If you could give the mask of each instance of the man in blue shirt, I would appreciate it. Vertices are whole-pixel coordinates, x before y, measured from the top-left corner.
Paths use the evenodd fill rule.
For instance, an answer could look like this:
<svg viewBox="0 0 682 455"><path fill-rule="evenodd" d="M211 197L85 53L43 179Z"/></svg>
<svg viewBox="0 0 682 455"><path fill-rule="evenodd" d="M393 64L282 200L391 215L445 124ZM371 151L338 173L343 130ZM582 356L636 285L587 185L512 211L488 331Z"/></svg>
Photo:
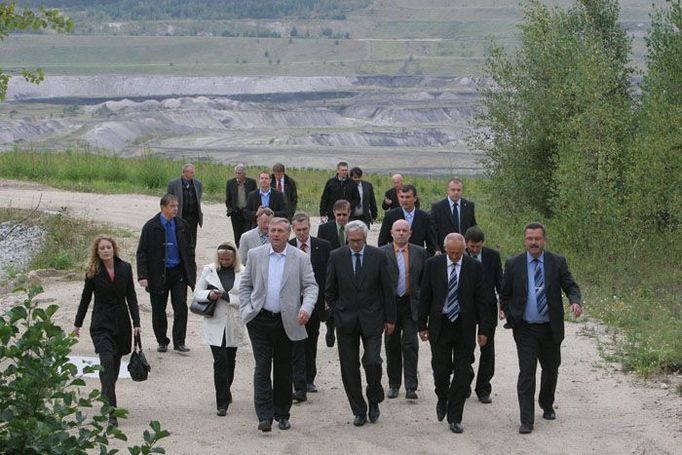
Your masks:
<svg viewBox="0 0 682 455"><path fill-rule="evenodd" d="M260 207L266 207L271 209L274 213L274 217L282 217L286 218L288 214L288 208L283 193L275 189L271 188L271 178L268 171L262 171L259 175L259 188L248 194L246 208L244 212L245 218L249 225L249 229L256 228L256 213Z"/></svg>

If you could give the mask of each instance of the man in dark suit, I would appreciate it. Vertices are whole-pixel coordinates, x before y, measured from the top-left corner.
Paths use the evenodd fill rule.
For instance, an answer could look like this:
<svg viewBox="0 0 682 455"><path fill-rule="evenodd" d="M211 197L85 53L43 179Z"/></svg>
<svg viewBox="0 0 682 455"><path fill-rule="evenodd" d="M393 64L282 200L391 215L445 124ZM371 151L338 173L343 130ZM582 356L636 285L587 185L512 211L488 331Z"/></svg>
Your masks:
<svg viewBox="0 0 682 455"><path fill-rule="evenodd" d="M271 176L271 188L284 194L285 201L287 208L287 219L291 222L292 219L297 207L298 201L298 197L297 188L295 180L285 173L285 166L281 163L276 163L272 169L273 172Z"/></svg>
<svg viewBox="0 0 682 455"><path fill-rule="evenodd" d="M257 189L257 184L255 180L246 176L246 167L242 164L238 164L235 168L235 177L226 181L226 197L225 201L226 207L226 215L230 217L236 245L239 247L242 234L250 229L250 224L246 220L244 216L244 211L246 208L248 194Z"/></svg>
<svg viewBox="0 0 682 455"><path fill-rule="evenodd" d="M396 220L391 231L393 242L379 248L385 252L390 273L395 287L397 316L395 328L392 334L385 334L385 345L387 360L387 374L389 381L389 389L387 393L387 398L392 399L398 396L404 367L405 386L407 399L418 399L417 393L418 381L417 377L419 345L417 331L417 325L420 290L424 264L428 254L425 249L419 246L407 243L410 237L410 226L406 220Z"/></svg>
<svg viewBox="0 0 682 455"><path fill-rule="evenodd" d="M365 222L369 227L377 217L377 207L372 183L362 180L363 173L362 169L358 167L354 167L350 171L351 178L357 185L360 201L356 207L352 207L351 220L360 220Z"/></svg>
<svg viewBox="0 0 682 455"><path fill-rule="evenodd" d="M389 334L393 332L396 316L394 289L388 270L385 252L366 244L368 228L362 221L353 221L347 224L348 245L332 251L327 272L325 299L332 311L337 330L338 344L342 381L353 413L355 426L361 426L366 423L368 410L370 422L375 423L380 415L379 404L384 398L384 391L381 382L382 369L381 364L381 335L384 330ZM362 362L367 380L366 390L369 409L362 393L362 383L360 371L360 341L362 341L364 352Z"/></svg>
<svg viewBox="0 0 682 455"><path fill-rule="evenodd" d="M485 404L491 403L491 386L490 381L494 375L495 365L494 337L497 324L498 307L497 302L497 295L501 291L502 269L500 254L495 250L484 246L485 236L483 232L477 225L468 229L465 234L466 247L468 255L482 263L483 267L486 296L486 307L487 319L490 323L490 331L486 344L480 348L480 355L478 371L476 378L475 391L480 401ZM470 373L473 381L474 375L472 368Z"/></svg>
<svg viewBox="0 0 682 455"><path fill-rule="evenodd" d="M154 333L158 344L157 352L166 352L168 346L166 309L169 292L174 315L173 320L172 334L174 349L179 352L191 351L185 344L187 321L187 286L194 290L196 275L196 266L194 252L191 247L191 237L187 223L181 218L177 217L178 205L177 198L171 194L167 194L160 200L161 212L146 222L141 232L137 250L137 272L139 284L149 292L152 310L152 321Z"/></svg>
<svg viewBox="0 0 682 455"><path fill-rule="evenodd" d="M581 293L570 272L565 258L545 250L546 235L544 226L539 223L530 223L524 227L524 244L527 251L509 259L506 263L500 298L500 318L506 318L514 333L520 370L517 385L517 392L520 408L520 434L532 433L534 422L534 400L537 362L539 361L542 368L539 398L539 404L543 411L543 419L554 420L556 416L553 405L560 361L560 346L564 336L564 311L561 293L563 291L569 299L571 311L576 318L582 314Z"/></svg>
<svg viewBox="0 0 682 455"><path fill-rule="evenodd" d="M474 203L462 198L463 184L462 180L458 178L452 178L448 183L447 191L448 196L442 200L433 204L430 212L437 243L439 247L443 245L444 238L451 232L459 233L463 235L469 227L476 225L475 210Z"/></svg>
<svg viewBox="0 0 682 455"><path fill-rule="evenodd" d="M283 193L271 188L271 181L269 171L261 171L259 175L259 188L248 194L246 208L243 212L250 229L256 227L256 213L261 206L270 208L274 213L276 217L281 217L286 218L287 214L287 208Z"/></svg>
<svg viewBox="0 0 682 455"><path fill-rule="evenodd" d="M167 192L176 196L179 205L178 212L179 216L188 223L192 241L191 246L194 251L196 247L197 231L197 226L203 226L203 214L201 208L202 184L200 180L194 178L195 174L195 168L190 162L183 166L181 176L169 182Z"/></svg>
<svg viewBox="0 0 682 455"><path fill-rule="evenodd" d="M382 205L383 210L388 211L399 207L399 195L404 183L402 175L398 174L392 175L393 188L386 191ZM418 197L415 202L415 206L418 208L421 208Z"/></svg>
<svg viewBox="0 0 682 455"><path fill-rule="evenodd" d="M411 244L418 245L426 249L430 256L435 253L437 246L430 215L415 206L417 191L413 185L404 185L400 191L400 201L401 207L396 208L386 213L382 223L378 239L378 246L383 246L393 241L391 234L391 228L394 222L400 219L406 220L410 226L411 234L409 241Z"/></svg>
<svg viewBox="0 0 682 455"><path fill-rule="evenodd" d="M306 401L308 392L314 393L318 391L314 382L317 374L316 361L320 322L327 320L327 312L325 308L324 295L327 265L332 246L325 240L310 236L310 219L306 213L298 213L294 215L292 224L295 237L289 243L306 253L310 258L318 288L323 291L318 293L318 298L313 312L305 327L308 335L307 340L295 342L293 346L293 380L294 390L293 399L299 401Z"/></svg>
<svg viewBox="0 0 682 455"><path fill-rule="evenodd" d="M419 313L419 336L424 341L430 341L432 356L432 365L436 394L438 398L436 410L437 418L440 422L446 415L450 430L455 433L463 433L462 419L464 404L470 392L470 365L476 342L476 327L478 323L478 343L482 346L486 344L490 323L486 317L483 267L479 262L465 255L465 238L458 233L450 233L445 237L444 248L446 254L434 256L426 261L421 290Z"/></svg>
<svg viewBox="0 0 682 455"><path fill-rule="evenodd" d="M337 165L337 174L326 182L321 198L320 205L320 216L325 219L329 219L333 217L333 207L336 201L343 199L349 202L352 207L356 207L360 203L360 198L356 184L348 177L348 162L341 161Z"/></svg>

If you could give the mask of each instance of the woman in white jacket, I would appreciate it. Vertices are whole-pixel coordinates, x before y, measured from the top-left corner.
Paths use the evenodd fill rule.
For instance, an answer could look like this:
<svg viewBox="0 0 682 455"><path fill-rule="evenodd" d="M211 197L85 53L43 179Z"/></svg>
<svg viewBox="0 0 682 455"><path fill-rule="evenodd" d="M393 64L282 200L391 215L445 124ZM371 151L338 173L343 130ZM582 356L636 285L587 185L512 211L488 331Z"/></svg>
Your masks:
<svg viewBox="0 0 682 455"><path fill-rule="evenodd" d="M212 300L218 300L213 317L205 317L203 323L204 341L210 346L213 356L214 381L216 394L217 415L225 416L232 399L230 388L234 377L235 363L237 347L244 343L244 328L239 315L239 301L238 296L241 265L236 247L227 242L218 246L215 263L207 264L204 268L195 288L194 299L201 302Z"/></svg>

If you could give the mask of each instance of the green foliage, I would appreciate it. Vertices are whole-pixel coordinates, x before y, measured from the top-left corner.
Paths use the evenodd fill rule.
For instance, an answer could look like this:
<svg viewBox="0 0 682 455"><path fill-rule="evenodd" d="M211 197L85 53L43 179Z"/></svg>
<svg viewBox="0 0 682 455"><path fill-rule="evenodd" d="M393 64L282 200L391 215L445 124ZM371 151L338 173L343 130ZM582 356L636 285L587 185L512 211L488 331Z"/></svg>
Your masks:
<svg viewBox="0 0 682 455"><path fill-rule="evenodd" d="M51 320L58 309L57 304L44 308L33 302L33 298L43 290L35 288L30 290L24 303L12 308L0 318L0 454L87 454L89 450L98 449L101 454L115 454L117 450L107 450L111 438L127 440L126 436L119 428L107 426L109 414L124 418L128 413L123 409L112 409L97 389L84 396L79 389L86 384L77 374L77 368L69 362L68 355L75 340ZM159 422L151 422L152 433L145 431L143 445L129 448L131 453L164 453L163 449L155 446L159 440L170 434L160 428ZM91 367L86 367L86 372L96 371Z"/></svg>

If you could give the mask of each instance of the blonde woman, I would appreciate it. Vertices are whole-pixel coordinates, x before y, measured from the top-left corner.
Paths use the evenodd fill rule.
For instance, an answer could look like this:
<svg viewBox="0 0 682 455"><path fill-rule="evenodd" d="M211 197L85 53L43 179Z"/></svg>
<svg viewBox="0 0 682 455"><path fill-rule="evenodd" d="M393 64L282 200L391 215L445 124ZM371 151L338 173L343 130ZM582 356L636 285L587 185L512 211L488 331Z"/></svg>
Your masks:
<svg viewBox="0 0 682 455"><path fill-rule="evenodd" d="M90 334L102 368L99 373L102 393L113 407L117 406L115 386L119 371L122 356L132 352L131 334L140 335L140 321L131 265L120 259L118 246L114 239L101 234L93 241L83 290L74 325L74 334L78 337L94 292L95 299L90 326ZM116 417L112 415L109 419L109 426L119 426Z"/></svg>
<svg viewBox="0 0 682 455"><path fill-rule="evenodd" d="M239 302L238 295L240 278L241 264L236 247L229 243L223 243L217 247L215 263L206 264L196 285L194 296L194 301L205 302L210 300L217 301L215 312L212 317L205 317L203 323L204 341L210 346L214 360L213 364L217 411L217 416L225 416L230 403L232 402L231 385L233 381L237 347L244 343L244 330L239 314Z"/></svg>

